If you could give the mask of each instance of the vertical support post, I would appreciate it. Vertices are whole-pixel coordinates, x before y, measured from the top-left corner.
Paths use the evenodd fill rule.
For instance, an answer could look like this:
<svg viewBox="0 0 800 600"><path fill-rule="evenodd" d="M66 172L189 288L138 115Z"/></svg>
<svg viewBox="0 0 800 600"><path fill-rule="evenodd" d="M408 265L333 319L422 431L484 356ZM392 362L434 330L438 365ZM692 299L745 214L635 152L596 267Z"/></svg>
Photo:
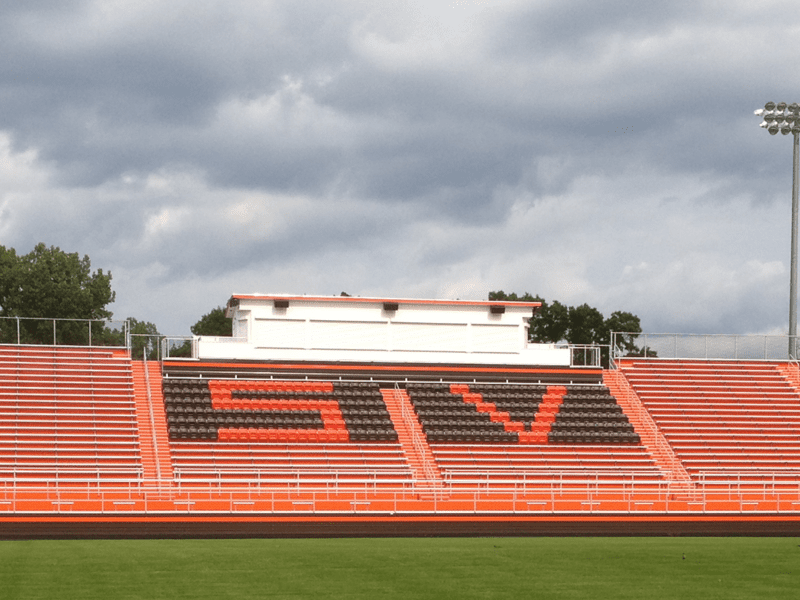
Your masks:
<svg viewBox="0 0 800 600"><path fill-rule="evenodd" d="M21 342L20 323L20 319L17 315L16 319L17 331L17 344L19 345Z"/></svg>
<svg viewBox="0 0 800 600"><path fill-rule="evenodd" d="M790 359L796 359L797 313L797 265L798 243L798 190L800 186L800 180L798 172L800 168L800 137L799 133L793 133L793 175L792 198L792 226L791 249L790 280L790 301L789 324L789 355Z"/></svg>
<svg viewBox="0 0 800 600"><path fill-rule="evenodd" d="M57 320L53 319L53 344L54 346L57 345L56 332L56 321Z"/></svg>

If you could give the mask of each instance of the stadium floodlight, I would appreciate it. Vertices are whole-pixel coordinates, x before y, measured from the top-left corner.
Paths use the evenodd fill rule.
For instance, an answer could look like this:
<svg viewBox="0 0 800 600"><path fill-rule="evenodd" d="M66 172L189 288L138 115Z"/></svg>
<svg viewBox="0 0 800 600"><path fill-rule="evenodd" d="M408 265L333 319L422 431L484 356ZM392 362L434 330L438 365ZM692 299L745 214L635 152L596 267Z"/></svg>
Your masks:
<svg viewBox="0 0 800 600"><path fill-rule="evenodd" d="M789 359L797 359L797 266L798 244L798 196L800 192L800 130L800 104L796 103L788 104L784 102L777 103L770 101L765 104L764 108L754 111L756 115L763 118L760 126L768 131L772 135L776 135L779 131L784 135L793 134L793 174L792 197L792 223L791 246L790 275L789 337Z"/></svg>

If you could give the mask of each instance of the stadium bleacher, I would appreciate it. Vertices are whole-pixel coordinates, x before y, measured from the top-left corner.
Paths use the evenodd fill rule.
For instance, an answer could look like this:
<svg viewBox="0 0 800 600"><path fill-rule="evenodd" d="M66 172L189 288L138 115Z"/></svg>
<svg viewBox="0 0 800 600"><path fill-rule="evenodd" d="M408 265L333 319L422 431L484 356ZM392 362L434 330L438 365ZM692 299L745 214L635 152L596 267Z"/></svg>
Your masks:
<svg viewBox="0 0 800 600"><path fill-rule="evenodd" d="M48 478L71 479L139 479L142 470L132 381L131 362L127 355L107 350L61 347L0 346L0 477L22 481Z"/></svg>
<svg viewBox="0 0 800 600"><path fill-rule="evenodd" d="M780 481L800 481L800 396L776 364L764 362L732 361L711 361L629 360L621 362L620 368L691 477L698 482L760 482L778 477Z"/></svg>
<svg viewBox="0 0 800 600"><path fill-rule="evenodd" d="M13 514L118 513L142 514L257 513L393 515L400 514L626 514L797 513L800 502L800 373L785 361L619 359L610 371L595 367L437 363L428 364L185 358L133 361L127 348L0 345L0 511Z"/></svg>

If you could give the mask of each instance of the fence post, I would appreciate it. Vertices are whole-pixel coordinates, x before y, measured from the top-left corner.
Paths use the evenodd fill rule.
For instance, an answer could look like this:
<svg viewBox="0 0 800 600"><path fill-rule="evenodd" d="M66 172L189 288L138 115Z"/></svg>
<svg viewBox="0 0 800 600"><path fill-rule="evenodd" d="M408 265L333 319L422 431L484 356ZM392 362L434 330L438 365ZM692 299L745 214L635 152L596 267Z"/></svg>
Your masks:
<svg viewBox="0 0 800 600"><path fill-rule="evenodd" d="M17 315L16 319L17 327L17 344L20 345L21 343L20 324L20 319Z"/></svg>
<svg viewBox="0 0 800 600"><path fill-rule="evenodd" d="M56 321L57 320L53 319L53 345L55 346L57 345L56 334Z"/></svg>

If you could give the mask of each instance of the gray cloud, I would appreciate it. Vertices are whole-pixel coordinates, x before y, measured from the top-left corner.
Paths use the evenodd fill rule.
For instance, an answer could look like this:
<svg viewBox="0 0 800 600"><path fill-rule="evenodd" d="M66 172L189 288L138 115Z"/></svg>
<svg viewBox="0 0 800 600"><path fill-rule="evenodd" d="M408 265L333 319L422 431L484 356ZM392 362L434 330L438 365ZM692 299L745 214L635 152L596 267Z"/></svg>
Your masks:
<svg viewBox="0 0 800 600"><path fill-rule="evenodd" d="M790 56L797 26L788 2L752 3L673 2L650 5L615 2L331 2L133 2L86 2L32 2L0 7L0 235L4 243L26 253L38 240L91 255L95 266L114 271L117 314L156 321L164 331L179 333L233 292L268 291L483 298L490 289L528 291L573 304L587 302L605 311L632 310L650 330L754 332L785 329L791 155L789 140L761 132L751 111L770 99L792 99L791 82L775 68L777 46Z"/></svg>

